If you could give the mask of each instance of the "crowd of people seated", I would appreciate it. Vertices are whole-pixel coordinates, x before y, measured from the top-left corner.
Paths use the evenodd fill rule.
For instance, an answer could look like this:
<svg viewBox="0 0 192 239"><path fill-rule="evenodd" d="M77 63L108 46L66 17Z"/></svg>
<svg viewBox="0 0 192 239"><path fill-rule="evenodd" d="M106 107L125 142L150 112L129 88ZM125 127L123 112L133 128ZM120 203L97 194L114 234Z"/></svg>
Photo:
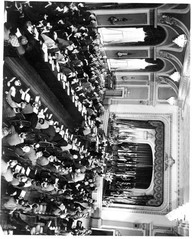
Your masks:
<svg viewBox="0 0 192 239"><path fill-rule="evenodd" d="M76 4L73 3L64 5L61 3L45 3L41 10L37 9L37 6L33 3L23 3L18 8L18 4L7 7L7 11L20 11L16 8L22 9L20 14L24 14L23 18L25 19L24 23L11 27L9 23L5 23L5 32L10 34L5 39L7 43L19 51L19 54L32 55L35 61L39 56L36 57L31 53L35 51L38 54L43 55L45 62L49 62L52 69L56 74L61 86L71 98L77 108L85 118L86 124L83 124L88 127L92 124L92 120L96 119L98 125L100 116L104 110L102 103L105 88L103 76L107 74L107 71L102 51L100 48L100 42L98 33L95 27L96 22L96 18L93 14L86 10L82 3ZM12 44L12 37L16 38L20 45L19 47ZM25 46L21 43L20 39L25 39ZM39 13L38 17L33 15L36 11ZM23 47L23 51L19 49Z"/></svg>
<svg viewBox="0 0 192 239"><path fill-rule="evenodd" d="M92 232L83 227L81 219L89 217L94 210L96 205L91 193L97 189L97 177L104 175L105 161L109 155L106 151L107 140L101 128L101 116L103 112L102 98L104 93L104 87L102 75L105 69L102 53L99 48L97 31L95 27L96 19L94 15L87 11L82 3L58 3L44 2L44 7L38 8L37 2L8 2L5 11L17 13L19 21L15 23L5 22L4 45L10 47L21 57L25 57L25 53L31 55L35 51L39 53L39 57L43 57L45 62L49 62L52 70L57 72L57 78L64 90L67 90L72 100L84 118L81 124L72 132L58 121L50 110L48 105L43 105L39 96L34 94L30 88L16 76L4 74L3 85L3 111L2 134L2 160L1 164L2 186L2 201L1 208L8 217L8 226L14 234L49 235L55 234L88 235Z"/></svg>
<svg viewBox="0 0 192 239"><path fill-rule="evenodd" d="M1 165L2 185L2 206L4 210L8 210L11 218L16 214L20 217L23 215L45 215L44 221L49 220L50 216L61 219L60 224L68 222L68 220L76 220L91 215L95 206L92 197L92 193L97 187L96 178L102 175L104 167L105 147L103 136L99 139L97 131L97 148L95 148L94 142L87 138L82 141L83 136L80 129L72 134L68 129L63 127L54 118L54 112L49 112L47 108L41 102L32 92L23 85L21 81L15 77L10 79L5 77L3 90L4 94L3 106L2 145L2 161ZM29 233L36 233L32 224L27 226ZM89 142L89 147L84 143ZM39 225L37 220L35 224Z"/></svg>

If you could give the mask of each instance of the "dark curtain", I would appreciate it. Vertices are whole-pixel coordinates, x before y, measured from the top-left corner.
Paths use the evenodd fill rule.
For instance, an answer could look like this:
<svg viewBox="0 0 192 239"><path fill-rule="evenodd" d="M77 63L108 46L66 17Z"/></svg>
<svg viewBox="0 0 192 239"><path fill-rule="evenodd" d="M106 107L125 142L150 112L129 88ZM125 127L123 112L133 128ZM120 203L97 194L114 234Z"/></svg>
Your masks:
<svg viewBox="0 0 192 239"><path fill-rule="evenodd" d="M138 144L131 143L131 146L128 142L126 147L130 150L118 150L117 148L117 153L118 157L117 156L116 161L115 174L116 174L124 176L124 178L131 177L131 179L134 184L135 185L131 185L136 188L147 189L151 183L153 166L153 160L152 151L150 145L146 144L142 144L136 143ZM122 146L118 145L118 148ZM122 144L125 146L125 143ZM121 160L122 158L123 156L123 160ZM118 183L118 178L117 181Z"/></svg>

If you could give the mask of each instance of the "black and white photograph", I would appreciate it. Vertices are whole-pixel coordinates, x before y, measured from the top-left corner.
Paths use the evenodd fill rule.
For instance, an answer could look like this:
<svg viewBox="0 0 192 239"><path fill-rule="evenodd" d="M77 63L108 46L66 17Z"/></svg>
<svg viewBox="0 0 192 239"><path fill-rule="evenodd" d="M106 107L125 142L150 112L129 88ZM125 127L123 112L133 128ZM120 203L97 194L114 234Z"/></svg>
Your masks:
<svg viewBox="0 0 192 239"><path fill-rule="evenodd" d="M172 237L189 237L191 228L190 175L191 168L190 161L190 45L191 5L182 1L176 2L92 1L3 1L1 7L3 8L1 25L3 30L2 38L1 115L1 171L0 236L85 236Z"/></svg>

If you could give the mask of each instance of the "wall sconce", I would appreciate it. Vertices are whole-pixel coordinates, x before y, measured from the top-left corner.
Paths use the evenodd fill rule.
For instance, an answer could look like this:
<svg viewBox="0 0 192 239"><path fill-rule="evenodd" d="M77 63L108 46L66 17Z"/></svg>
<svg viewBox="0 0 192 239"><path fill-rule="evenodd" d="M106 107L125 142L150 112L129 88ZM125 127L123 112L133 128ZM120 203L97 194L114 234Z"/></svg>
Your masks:
<svg viewBox="0 0 192 239"><path fill-rule="evenodd" d="M166 100L170 105L177 105L178 101L175 97L171 97Z"/></svg>

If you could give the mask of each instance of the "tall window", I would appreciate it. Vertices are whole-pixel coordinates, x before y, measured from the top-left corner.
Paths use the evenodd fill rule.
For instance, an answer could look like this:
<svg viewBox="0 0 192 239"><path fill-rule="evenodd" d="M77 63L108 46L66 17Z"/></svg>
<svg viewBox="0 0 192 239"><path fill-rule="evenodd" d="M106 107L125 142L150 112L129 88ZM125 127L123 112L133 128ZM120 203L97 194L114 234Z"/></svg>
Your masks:
<svg viewBox="0 0 192 239"><path fill-rule="evenodd" d="M130 70L130 69L134 70L145 69L147 66L154 65L153 63L149 63L144 60L146 59L108 59L107 62L108 60L108 64L111 70L112 69L117 69L115 70L121 69L125 69Z"/></svg>
<svg viewBox="0 0 192 239"><path fill-rule="evenodd" d="M99 32L101 36L102 42L106 44L117 43L129 42L133 42L144 41L145 37L145 33L143 29L144 28L99 28Z"/></svg>
<svg viewBox="0 0 192 239"><path fill-rule="evenodd" d="M113 27L105 28L99 28L98 30L100 34L102 42L106 45L136 45L134 46L141 45L157 45L161 43L165 40L166 36L166 32L163 27L159 26L155 27L151 25L150 26L146 26L140 25L141 26L133 27L123 27L125 28L120 27L116 27L112 28Z"/></svg>

